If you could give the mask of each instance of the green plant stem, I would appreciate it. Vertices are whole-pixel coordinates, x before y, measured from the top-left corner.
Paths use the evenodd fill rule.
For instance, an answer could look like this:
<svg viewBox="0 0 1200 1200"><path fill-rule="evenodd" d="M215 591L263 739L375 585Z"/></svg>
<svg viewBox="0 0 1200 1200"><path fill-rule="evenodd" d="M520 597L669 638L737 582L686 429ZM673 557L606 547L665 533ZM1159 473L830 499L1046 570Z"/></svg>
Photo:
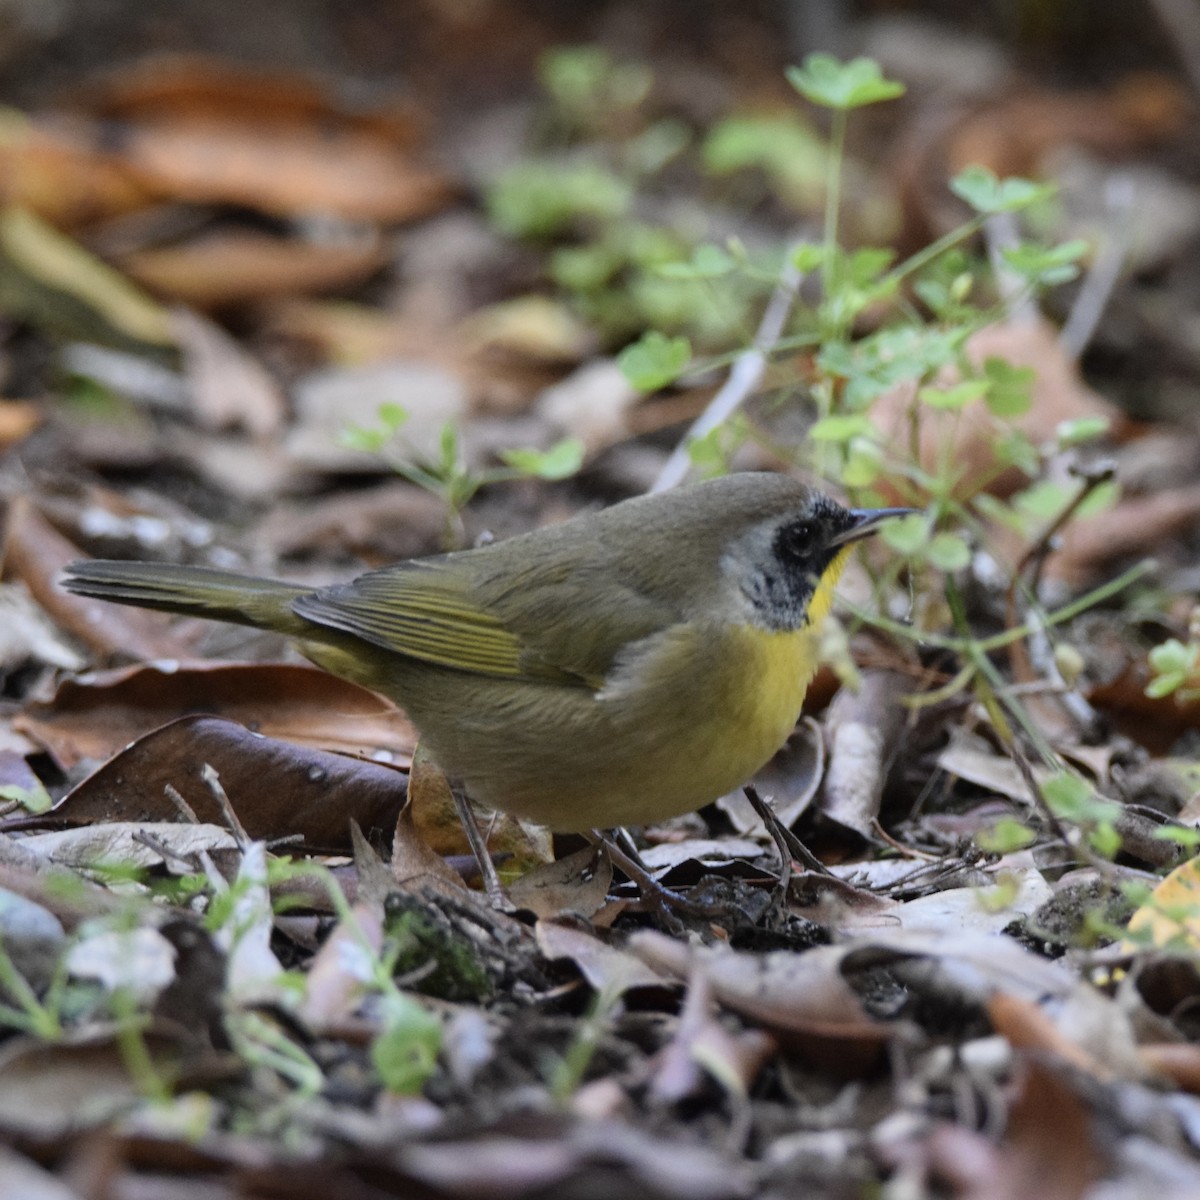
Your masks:
<svg viewBox="0 0 1200 1200"><path fill-rule="evenodd" d="M985 654L1005 647L1014 641L1029 636L1033 631L1029 625L1022 625L990 637L978 640L918 631L910 626L872 612L849 602L847 607L853 616L863 623L908 640L966 655L968 646L973 646ZM1124 572L1116 578L1094 589L1078 599L1045 616L1042 620L1043 627L1050 627L1067 621L1128 587L1154 568L1153 560L1145 560Z"/></svg>
<svg viewBox="0 0 1200 1200"><path fill-rule="evenodd" d="M150 1015L137 1012L133 996L124 988L117 988L112 995L112 1004L118 1018L116 1040L123 1063L139 1094L157 1104L167 1104L171 1098L171 1088L155 1060L145 1039L145 1032L151 1022Z"/></svg>
<svg viewBox="0 0 1200 1200"><path fill-rule="evenodd" d="M62 1037L63 1031L57 1013L41 1003L27 981L17 968L4 948L0 944L0 987L20 1006L18 1010L0 1004L0 1024L23 1029L34 1036L47 1041L52 1041Z"/></svg>
<svg viewBox="0 0 1200 1200"><path fill-rule="evenodd" d="M884 276L880 283L891 285L896 284L934 260L942 253L974 235L984 225L984 217L980 215L972 218L961 226L949 232L915 253Z"/></svg>
<svg viewBox="0 0 1200 1200"><path fill-rule="evenodd" d="M840 283L836 267L838 251L838 232L845 139L847 124L847 112L843 109L835 109L832 114L831 132L829 152L829 167L824 218L823 266L824 276L824 294L827 300L837 293Z"/></svg>

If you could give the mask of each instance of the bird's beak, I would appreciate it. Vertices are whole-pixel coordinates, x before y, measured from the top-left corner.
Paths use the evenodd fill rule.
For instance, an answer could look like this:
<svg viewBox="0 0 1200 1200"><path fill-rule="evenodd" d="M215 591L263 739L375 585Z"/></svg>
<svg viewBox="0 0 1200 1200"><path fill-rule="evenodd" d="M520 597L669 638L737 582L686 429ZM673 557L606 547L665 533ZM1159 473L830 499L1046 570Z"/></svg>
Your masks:
<svg viewBox="0 0 1200 1200"><path fill-rule="evenodd" d="M886 520L918 513L919 509L904 507L873 509L857 509L849 510L854 522L846 530L834 536L831 542L831 546L839 546L857 541L874 533L879 525Z"/></svg>

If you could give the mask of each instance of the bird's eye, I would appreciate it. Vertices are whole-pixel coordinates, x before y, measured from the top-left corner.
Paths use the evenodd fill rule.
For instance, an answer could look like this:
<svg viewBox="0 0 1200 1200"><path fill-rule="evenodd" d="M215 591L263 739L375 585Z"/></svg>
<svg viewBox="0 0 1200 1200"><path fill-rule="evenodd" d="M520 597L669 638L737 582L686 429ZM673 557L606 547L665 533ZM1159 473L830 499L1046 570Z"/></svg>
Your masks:
<svg viewBox="0 0 1200 1200"><path fill-rule="evenodd" d="M801 520L787 526L782 532L781 547L788 556L794 559L802 559L807 557L815 550L816 530L813 522L806 520Z"/></svg>

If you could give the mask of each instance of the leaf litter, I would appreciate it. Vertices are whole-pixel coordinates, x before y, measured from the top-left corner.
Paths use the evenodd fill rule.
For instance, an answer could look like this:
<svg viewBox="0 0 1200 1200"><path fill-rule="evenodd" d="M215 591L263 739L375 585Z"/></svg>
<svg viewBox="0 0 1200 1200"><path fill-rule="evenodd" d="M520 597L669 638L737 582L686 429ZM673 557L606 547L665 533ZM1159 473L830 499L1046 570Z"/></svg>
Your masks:
<svg viewBox="0 0 1200 1200"><path fill-rule="evenodd" d="M279 645L251 637L221 661L197 661L213 635L185 622L77 601L54 586L71 557L118 551L325 579L439 546L443 505L336 442L343 425L370 422L383 398L411 408L410 444L427 459L461 426L463 466L476 470L503 436L544 448L567 434L583 440L588 472L571 488L523 480L486 489L465 513L463 534L508 533L649 484L667 458L661 434L701 411L707 378L647 401L632 391L612 356L602 294L582 309L532 291L540 260L483 223L446 167L491 138L515 157L528 130L500 105L517 135L465 121L431 147L428 114L345 99L306 76L195 58L142 62L63 100L71 115L36 111L0 152L14 183L0 227L5 316L63 351L79 394L113 406L102 422L69 416L47 398L4 404L5 594L0 873L0 1187L7 1194L572 1196L949 1195L971 1199L1194 1195L1200 1191L1194 842L1196 698L1151 695L1149 646L1185 632L1189 613L1100 610L1067 627L1081 662L1000 656L1054 748L1091 790L1050 805L1056 774L1015 757L998 711L954 688L957 646L889 647L852 629L829 654L796 735L756 783L827 871L796 871L783 890L774 843L740 796L642 835L645 866L706 911L660 920L596 849L503 819L486 830L515 912L496 912L481 898L445 781L422 760L406 718L390 702L279 655ZM964 355L1033 367L1034 401L1020 423L1033 443L1052 444L1064 422L1112 421L1117 471L1136 485L1103 514L1080 517L1024 566L1061 590L1105 580L1133 553L1164 549L1163 590L1194 594L1195 436L1176 436L1137 474L1144 435L1084 378L1047 321L1000 320L972 335ZM1139 148L1179 127L1171 95L1144 87L1132 100L1047 93L1033 110L1000 91L911 155L904 224L943 228L938 155L1031 171L1059 144ZM530 16L484 4L471 16L428 15L421 36L458 45L466 30L502 59L511 32L547 37ZM953 452L967 476L990 469L991 424L978 398L955 425ZM887 391L872 414L903 439L912 396ZM995 529L989 548L1020 559L1030 540ZM972 611L1004 628L1003 599L971 597ZM917 439L916 464L931 473L946 443ZM20 341L5 343L21 370L51 393ZM675 107L704 107L681 70ZM651 287L619 261L631 297ZM744 446L742 465L774 462Z"/></svg>

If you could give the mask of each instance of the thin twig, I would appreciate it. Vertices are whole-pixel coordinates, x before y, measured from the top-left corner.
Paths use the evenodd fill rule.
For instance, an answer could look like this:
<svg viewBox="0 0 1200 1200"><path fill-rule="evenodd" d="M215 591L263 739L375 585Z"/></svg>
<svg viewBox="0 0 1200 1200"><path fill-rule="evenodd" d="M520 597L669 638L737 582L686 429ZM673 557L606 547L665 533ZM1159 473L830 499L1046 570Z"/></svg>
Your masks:
<svg viewBox="0 0 1200 1200"><path fill-rule="evenodd" d="M174 785L167 783L164 787L164 793L187 823L194 824L201 824L200 820L194 810Z"/></svg>
<svg viewBox="0 0 1200 1200"><path fill-rule="evenodd" d="M1200 94L1200 26L1196 19L1196 8L1194 0L1151 0L1151 6L1170 37L1186 71L1193 89Z"/></svg>
<svg viewBox="0 0 1200 1200"><path fill-rule="evenodd" d="M1068 686L1054 663L1047 633L1048 624L1034 608L1027 609L1022 621L1019 609L1018 594L1024 576L1029 575L1023 590L1036 600L1045 563L1053 551L1055 537L1073 518L1087 498L1101 485L1111 481L1116 470L1108 462L1075 472L1081 481L1081 487L1065 508L1041 533L1028 548L1016 566L1006 597L1006 623L1009 628L1024 624L1028 630L1027 639L1014 641L1009 645L1009 657L1014 679L1019 683L1032 682L1034 677L1033 657L1037 658L1042 673L1063 690L1055 697L1072 718L1086 729L1096 728L1099 716L1085 700ZM1076 695L1078 704L1067 699L1069 695Z"/></svg>
<svg viewBox="0 0 1200 1200"><path fill-rule="evenodd" d="M752 346L736 358L725 382L673 452L650 490L653 494L668 490L680 484L686 477L691 465L689 447L691 443L705 436L731 417L744 403L760 382L764 373L768 354L781 335L803 277L793 263L790 251L785 258L784 266L756 333Z"/></svg>
<svg viewBox="0 0 1200 1200"><path fill-rule="evenodd" d="M240 849L244 850L252 841L235 811L221 783L217 772L209 763L203 763L200 776L219 806L224 820Z"/></svg>
<svg viewBox="0 0 1200 1200"><path fill-rule="evenodd" d="M984 237L1006 323L1028 326L1039 318L1039 311L1024 279L1013 270L1004 259L1003 251L1017 246L1021 240L1015 215L1009 211L989 215L984 222Z"/></svg>
<svg viewBox="0 0 1200 1200"><path fill-rule="evenodd" d="M1135 222L1129 219L1136 193L1132 178L1123 172L1109 179L1105 188L1105 201L1108 212L1107 235L1101 243L1100 251L1083 281L1069 315L1059 334L1059 345L1065 355L1073 361L1080 357L1090 342L1128 258Z"/></svg>

